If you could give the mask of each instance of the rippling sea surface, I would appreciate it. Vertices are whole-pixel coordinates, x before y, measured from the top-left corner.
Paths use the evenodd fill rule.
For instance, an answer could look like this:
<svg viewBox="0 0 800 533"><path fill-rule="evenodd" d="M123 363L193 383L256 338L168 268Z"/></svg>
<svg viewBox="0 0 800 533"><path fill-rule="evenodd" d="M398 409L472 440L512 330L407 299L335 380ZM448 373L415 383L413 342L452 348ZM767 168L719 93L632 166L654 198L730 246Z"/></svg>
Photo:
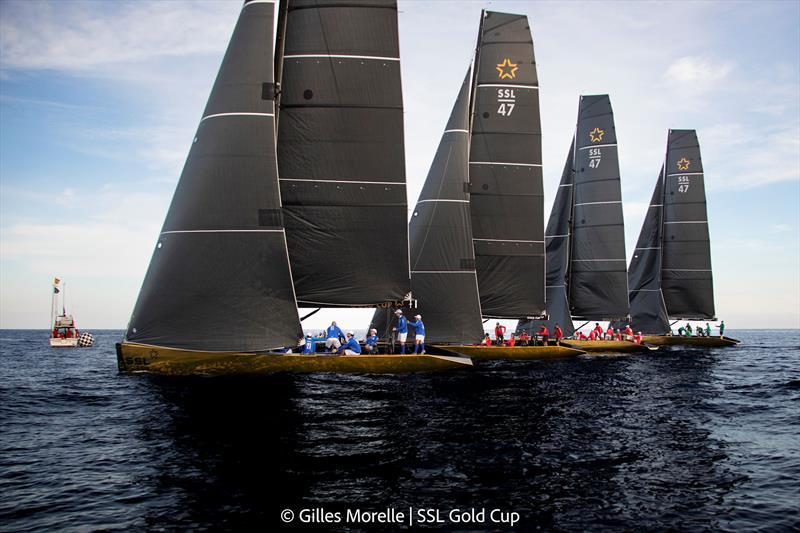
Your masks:
<svg viewBox="0 0 800 533"><path fill-rule="evenodd" d="M4 331L0 331L0 522L1 531L184 530L320 530L353 526L283 524L280 511L323 508L327 511L424 508L441 509L444 528L465 530L506 529L504 524L447 522L448 510L480 508L519 512L516 530L578 530L787 531L800 527L800 331L731 331L744 345L721 349L669 348L648 355L589 357L551 361L479 363L464 371L408 375L276 375L254 378L175 378L117 373L114 346L122 331L95 331L95 348L58 350L47 347L47 331Z"/></svg>

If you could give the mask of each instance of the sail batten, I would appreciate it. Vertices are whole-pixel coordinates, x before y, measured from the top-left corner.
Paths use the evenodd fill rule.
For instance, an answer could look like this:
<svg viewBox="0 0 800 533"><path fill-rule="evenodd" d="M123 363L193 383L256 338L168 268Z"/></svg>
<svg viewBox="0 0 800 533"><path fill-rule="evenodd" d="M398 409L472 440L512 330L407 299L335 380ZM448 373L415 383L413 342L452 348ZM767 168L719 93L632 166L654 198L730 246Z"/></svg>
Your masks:
<svg viewBox="0 0 800 533"><path fill-rule="evenodd" d="M291 0L287 5L282 57L276 59L282 72L278 134L278 160L286 235L299 305L335 307L362 307L402 300L410 289L409 256L396 251L408 249L406 184L403 135L403 103L401 89L396 3L388 0L367 2Z"/></svg>
<svg viewBox="0 0 800 533"><path fill-rule="evenodd" d="M293 344L301 333L283 229L275 150L274 107L272 97L264 98L263 88L274 83L272 68L273 4L251 2L242 10L198 128L170 206L125 336L126 341L165 347L207 351L259 351Z"/></svg>
<svg viewBox="0 0 800 533"><path fill-rule="evenodd" d="M487 11L483 13L479 34L473 81L472 108L472 130L469 155L470 209L481 308L484 317L511 318L540 315L544 310L544 238L541 131L537 74L530 28L526 16Z"/></svg>

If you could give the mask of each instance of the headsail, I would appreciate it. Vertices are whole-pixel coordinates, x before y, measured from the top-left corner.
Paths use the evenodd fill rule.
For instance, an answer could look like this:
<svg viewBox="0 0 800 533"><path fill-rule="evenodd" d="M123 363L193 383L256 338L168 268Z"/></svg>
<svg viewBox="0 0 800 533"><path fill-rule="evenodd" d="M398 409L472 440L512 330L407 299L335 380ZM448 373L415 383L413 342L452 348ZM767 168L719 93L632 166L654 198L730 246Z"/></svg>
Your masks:
<svg viewBox="0 0 800 533"><path fill-rule="evenodd" d="M469 163L471 217L481 306L484 317L511 318L540 315L544 310L544 255L542 158L538 84L530 27L526 16L484 11L479 34L473 90L473 113Z"/></svg>
<svg viewBox="0 0 800 533"><path fill-rule="evenodd" d="M670 317L689 319L713 319L715 315L714 306L709 235L703 169L698 140L695 130L669 130L664 188L663 257L661 269L663 297Z"/></svg>
<svg viewBox="0 0 800 533"><path fill-rule="evenodd" d="M281 217L275 151L274 108L272 94L264 94L263 87L272 85L273 4L254 2L243 7L188 156L126 332L126 341L176 348L213 351L255 351L293 344L301 332L292 285Z"/></svg>
<svg viewBox="0 0 800 533"><path fill-rule="evenodd" d="M384 302L402 300L410 288L408 255L407 210L402 101L396 1L384 0L357 2L351 0L291 0L286 15L282 68L278 141L278 163L288 245L298 302L302 306L376 306Z"/></svg>
<svg viewBox="0 0 800 533"><path fill-rule="evenodd" d="M624 228L616 134L609 95L581 96L575 142L574 177L568 287L571 316L599 320L626 317L629 311Z"/></svg>

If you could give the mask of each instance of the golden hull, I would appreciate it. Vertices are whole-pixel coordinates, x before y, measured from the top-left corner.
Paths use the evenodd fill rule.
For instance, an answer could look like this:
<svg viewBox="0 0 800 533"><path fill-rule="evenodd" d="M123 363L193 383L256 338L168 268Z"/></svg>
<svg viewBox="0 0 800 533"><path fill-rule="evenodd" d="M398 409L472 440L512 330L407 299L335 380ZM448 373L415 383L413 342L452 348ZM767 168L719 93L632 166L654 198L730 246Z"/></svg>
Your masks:
<svg viewBox="0 0 800 533"><path fill-rule="evenodd" d="M208 352L177 349L124 342L116 345L119 370L123 372L143 371L152 373L170 375L241 375L283 372L371 373L403 373L467 368L472 366L472 361L467 357L431 355L314 355L236 352Z"/></svg>
<svg viewBox="0 0 800 533"><path fill-rule="evenodd" d="M664 345L686 345L712 347L722 347L739 345L740 341L729 337L690 337L661 335L648 335L643 337L643 342L659 346Z"/></svg>
<svg viewBox="0 0 800 533"><path fill-rule="evenodd" d="M562 340L560 344L570 347L588 352L609 352L632 353L642 353L657 350L658 348L635 343L631 341L607 340Z"/></svg>
<svg viewBox="0 0 800 533"><path fill-rule="evenodd" d="M450 353L458 354L476 359L511 359L518 360L566 357L581 355L585 353L584 351L562 346L516 346L512 347L502 346L445 345L434 345L435 349Z"/></svg>

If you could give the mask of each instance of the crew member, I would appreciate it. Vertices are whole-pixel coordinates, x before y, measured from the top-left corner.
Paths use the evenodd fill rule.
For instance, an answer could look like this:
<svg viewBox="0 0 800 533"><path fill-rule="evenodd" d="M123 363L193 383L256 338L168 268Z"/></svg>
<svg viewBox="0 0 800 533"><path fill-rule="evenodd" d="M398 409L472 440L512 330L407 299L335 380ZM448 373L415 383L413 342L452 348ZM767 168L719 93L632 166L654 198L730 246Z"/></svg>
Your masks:
<svg viewBox="0 0 800 533"><path fill-rule="evenodd" d="M688 321L685 328L686 336L690 337L693 336L693 331L690 323Z"/></svg>
<svg viewBox="0 0 800 533"><path fill-rule="evenodd" d="M371 353L378 353L378 346L379 338L377 335L377 330L374 328L369 330L369 334L365 341L365 348L366 352Z"/></svg>
<svg viewBox="0 0 800 533"><path fill-rule="evenodd" d="M546 346L548 345L549 330L545 324L542 324L537 334L541 336L543 345Z"/></svg>
<svg viewBox="0 0 800 533"><path fill-rule="evenodd" d="M530 338L529 334L526 329L520 334L519 339L519 345L522 346L528 346Z"/></svg>
<svg viewBox="0 0 800 533"><path fill-rule="evenodd" d="M504 334L506 330L506 327L497 322L495 329L495 338L496 344L501 345L504 340Z"/></svg>
<svg viewBox="0 0 800 533"><path fill-rule="evenodd" d="M425 328L423 323L421 319L421 315L417 314L419 315L415 315L415 321L407 323L411 326L415 328L415 344L414 353L417 354L417 353L424 354L425 352L425 347L424 343L425 335Z"/></svg>
<svg viewBox="0 0 800 533"><path fill-rule="evenodd" d="M633 337L633 341L637 344L642 344L643 339L641 330Z"/></svg>
<svg viewBox="0 0 800 533"><path fill-rule="evenodd" d="M514 347L516 344L516 338L514 333L511 333L508 341L506 341L506 345L510 347Z"/></svg>
<svg viewBox="0 0 800 533"><path fill-rule="evenodd" d="M347 355L357 355L361 354L361 348L352 331L348 331L346 335L346 343L338 349L337 353Z"/></svg>
<svg viewBox="0 0 800 533"><path fill-rule="evenodd" d="M596 324L594 329L595 333L595 339L592 340L602 340L603 338L604 333L603 329L598 322Z"/></svg>
<svg viewBox="0 0 800 533"><path fill-rule="evenodd" d="M706 336L709 337L711 336L711 328L709 323L707 321L705 331L706 332Z"/></svg>
<svg viewBox="0 0 800 533"><path fill-rule="evenodd" d="M492 344L492 342L489 334L487 333L486 333L484 338L480 344L486 346L491 346Z"/></svg>
<svg viewBox="0 0 800 533"><path fill-rule="evenodd" d="M614 338L614 331L610 324L609 325L605 333L605 339L608 340L613 340Z"/></svg>
<svg viewBox="0 0 800 533"><path fill-rule="evenodd" d="M590 331L588 338L588 340L593 341L598 340L597 337L597 331L598 330L594 329Z"/></svg>
<svg viewBox="0 0 800 533"><path fill-rule="evenodd" d="M559 345L561 340L563 337L563 332L558 323L556 323L554 327L554 337L557 345Z"/></svg>
<svg viewBox="0 0 800 533"><path fill-rule="evenodd" d="M316 344L311 334L307 334L302 348L301 353L306 355L315 353Z"/></svg>
<svg viewBox="0 0 800 533"><path fill-rule="evenodd" d="M341 344L340 338L344 337L342 330L338 327L336 321L332 321L331 326L328 327L326 331L326 340L325 344L326 348L331 352L335 352L340 348Z"/></svg>
<svg viewBox="0 0 800 533"><path fill-rule="evenodd" d="M402 310L399 309L394 312L397 318L397 324L396 328L397 334L397 339L400 344L400 354L405 354L406 352L405 344L407 339L408 329L408 323L407 319L403 315Z"/></svg>
<svg viewBox="0 0 800 533"><path fill-rule="evenodd" d="M724 325L724 321L725 320L721 321L719 327L719 331L720 337L722 337L724 333L725 323Z"/></svg>
<svg viewBox="0 0 800 533"><path fill-rule="evenodd" d="M630 325L628 324L625 329L625 339L631 341L629 340L633 340L634 333Z"/></svg>

